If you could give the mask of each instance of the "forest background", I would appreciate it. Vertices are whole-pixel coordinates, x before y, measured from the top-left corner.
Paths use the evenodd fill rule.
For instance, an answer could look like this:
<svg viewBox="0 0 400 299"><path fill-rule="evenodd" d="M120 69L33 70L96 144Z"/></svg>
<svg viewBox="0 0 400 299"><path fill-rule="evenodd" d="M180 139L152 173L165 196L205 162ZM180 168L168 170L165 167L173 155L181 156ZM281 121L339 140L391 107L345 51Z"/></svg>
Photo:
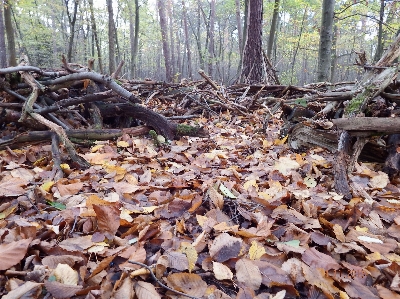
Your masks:
<svg viewBox="0 0 400 299"><path fill-rule="evenodd" d="M84 63L91 58L96 58L95 71L111 74L120 61L124 60L123 77L130 78L162 80L178 82L184 78L194 80L199 78L198 70L203 69L215 80L226 85L234 83L238 77L246 34L246 10L248 1L232 0L161 0L156 1L122 0L82 1L66 0L51 1L41 0L9 0L2 3L0 26L0 54L2 67L15 64L20 54L27 54L31 65L47 68L56 68L60 66L60 56L65 53L69 62ZM263 47L277 71L282 84L303 85L317 80L319 42L323 0L272 0L263 2ZM399 1L378 0L346 1L335 2L330 82L355 81L364 71L353 64L358 52L365 51L369 62L378 60L384 50L398 33L400 28ZM165 71L165 51L169 57L170 73Z"/></svg>

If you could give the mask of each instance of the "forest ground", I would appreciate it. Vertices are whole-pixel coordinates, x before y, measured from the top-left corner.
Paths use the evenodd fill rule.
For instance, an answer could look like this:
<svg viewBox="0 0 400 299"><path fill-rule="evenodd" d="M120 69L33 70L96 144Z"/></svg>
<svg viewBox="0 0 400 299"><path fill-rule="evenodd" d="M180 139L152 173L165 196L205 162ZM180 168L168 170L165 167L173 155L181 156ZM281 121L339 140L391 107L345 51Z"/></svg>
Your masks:
<svg viewBox="0 0 400 299"><path fill-rule="evenodd" d="M335 155L320 148L294 152L279 137L281 122L278 115L270 119L267 130L262 130L266 110L260 109L245 117L226 111L209 118L201 117L186 123L203 125L209 132L210 138L183 137L168 144L157 145L149 136L130 137L127 133L115 141L101 141L90 147L79 147L78 151L92 166L86 170L77 170L63 163L64 178L54 181L50 144L43 143L0 152L0 290L5 298L51 298L159 298L184 298L183 296L159 286L146 271L135 274L138 268L147 269L129 261L153 266L155 276L168 287L197 298L400 298L399 261L400 215L399 211L400 182L398 178L391 181L378 164L359 162L349 180L365 191L369 197L356 196L348 202L333 191Z"/></svg>

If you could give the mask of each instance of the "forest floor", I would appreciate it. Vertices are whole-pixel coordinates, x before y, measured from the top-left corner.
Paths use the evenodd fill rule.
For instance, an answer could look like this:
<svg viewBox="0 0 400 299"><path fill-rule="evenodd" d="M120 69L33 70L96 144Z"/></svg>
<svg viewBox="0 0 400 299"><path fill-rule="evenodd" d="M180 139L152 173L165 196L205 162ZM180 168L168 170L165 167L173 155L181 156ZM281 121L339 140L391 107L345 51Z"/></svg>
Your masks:
<svg viewBox="0 0 400 299"><path fill-rule="evenodd" d="M64 178L55 181L52 169L51 144L45 143L0 151L0 293L6 298L186 298L180 292L192 298L400 298L400 249L400 179L390 181L379 164L359 162L349 179L368 193L369 197L354 197L348 202L333 191L335 155L320 148L299 152L292 152L279 136L281 121L278 117L271 118L265 133L262 128L266 110L260 109L245 117L226 111L212 118L199 117L186 123L203 125L209 132L210 138L183 137L168 144L157 145L149 136L130 137L127 133L115 141L100 141L90 147L78 147L78 151L92 166L86 170L77 170L63 163ZM150 266L157 280L148 273ZM176 291L162 287L159 282Z"/></svg>

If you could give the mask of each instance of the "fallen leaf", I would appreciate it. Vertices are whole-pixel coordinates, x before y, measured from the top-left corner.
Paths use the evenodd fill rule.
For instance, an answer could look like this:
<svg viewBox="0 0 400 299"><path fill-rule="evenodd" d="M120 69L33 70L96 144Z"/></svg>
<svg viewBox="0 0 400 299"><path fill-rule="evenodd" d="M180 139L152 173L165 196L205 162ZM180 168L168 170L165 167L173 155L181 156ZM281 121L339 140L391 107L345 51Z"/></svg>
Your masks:
<svg viewBox="0 0 400 299"><path fill-rule="evenodd" d="M24 257L32 240L31 238L27 239L22 239L22 240L9 243L6 243L0 244L0 259L1 261L0 266L0 270L6 270L20 262Z"/></svg>

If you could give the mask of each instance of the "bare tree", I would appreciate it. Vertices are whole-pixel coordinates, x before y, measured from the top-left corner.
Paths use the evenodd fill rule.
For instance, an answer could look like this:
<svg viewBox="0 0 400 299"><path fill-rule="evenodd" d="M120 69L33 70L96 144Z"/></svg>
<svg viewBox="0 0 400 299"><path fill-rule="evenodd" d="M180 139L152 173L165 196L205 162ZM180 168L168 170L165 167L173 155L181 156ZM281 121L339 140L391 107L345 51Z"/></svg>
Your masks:
<svg viewBox="0 0 400 299"><path fill-rule="evenodd" d="M101 52L100 44L97 32L96 22L95 20L93 8L93 0L88 0L91 18L92 33L94 37L97 51L98 60L100 72L103 73L102 57Z"/></svg>
<svg viewBox="0 0 400 299"><path fill-rule="evenodd" d="M17 64L15 41L14 30L12 24L12 17L11 6L10 1L6 0L4 2L4 19L5 29L7 37L7 41L8 59L8 65L11 66L16 66Z"/></svg>
<svg viewBox="0 0 400 299"><path fill-rule="evenodd" d="M215 20L215 0L211 0L210 3L210 8L209 25L209 29L208 36L209 34L208 53L208 72L210 76L212 76L214 71L213 69L214 57L214 40Z"/></svg>
<svg viewBox="0 0 400 299"><path fill-rule="evenodd" d="M72 61L72 55L73 47L75 32L75 27L77 16L77 12L79 4L79 0L74 0L73 6L73 10L72 14L71 14L69 6L69 0L64 0L65 5L67 10L67 15L69 23L70 28L70 32L68 46L68 53L67 55L68 61Z"/></svg>
<svg viewBox="0 0 400 299"><path fill-rule="evenodd" d="M193 77L192 68L191 55L190 44L188 28L187 19L187 12L185 2L186 1L182 0L183 17L184 27L185 39L185 43L187 55L187 61L188 75L189 79L192 79Z"/></svg>
<svg viewBox="0 0 400 299"><path fill-rule="evenodd" d="M318 68L317 72L318 76L318 81L328 81L330 78L330 74L332 45L333 27L334 12L335 0L323 0L322 9L322 17L320 34L320 38L318 56Z"/></svg>
<svg viewBox="0 0 400 299"><path fill-rule="evenodd" d="M135 13L133 14L133 10L131 6L131 2L127 1L129 12L130 32L131 62L131 77L134 78L137 76L137 56L138 50L139 28L139 5L138 0L135 0ZM133 16L134 15L135 19L133 21Z"/></svg>
<svg viewBox="0 0 400 299"><path fill-rule="evenodd" d="M274 8L269 37L268 39L267 50L267 54L268 58L271 58L271 55L275 39L275 37L277 26L279 14L280 0L275 0Z"/></svg>
<svg viewBox="0 0 400 299"><path fill-rule="evenodd" d="M112 4L112 0L107 0L106 3L107 3L108 19L108 29L109 59L109 73L112 74L115 70L115 26L113 10Z"/></svg>
<svg viewBox="0 0 400 299"><path fill-rule="evenodd" d="M261 82L263 78L263 67L262 44L262 24L263 0L249 0L249 10L247 22L247 36L245 44L242 66L240 78L240 82Z"/></svg>
<svg viewBox="0 0 400 299"><path fill-rule="evenodd" d="M166 73L166 81L168 82L172 82L172 70L170 56L170 51L168 41L168 34L167 25L166 12L165 1L163 0L157 0L158 9L159 13L160 21L160 25L162 37L162 41L164 58Z"/></svg>
<svg viewBox="0 0 400 299"><path fill-rule="evenodd" d="M5 68L7 65L6 44L5 43L5 31L3 15L3 2L0 0L0 68Z"/></svg>

